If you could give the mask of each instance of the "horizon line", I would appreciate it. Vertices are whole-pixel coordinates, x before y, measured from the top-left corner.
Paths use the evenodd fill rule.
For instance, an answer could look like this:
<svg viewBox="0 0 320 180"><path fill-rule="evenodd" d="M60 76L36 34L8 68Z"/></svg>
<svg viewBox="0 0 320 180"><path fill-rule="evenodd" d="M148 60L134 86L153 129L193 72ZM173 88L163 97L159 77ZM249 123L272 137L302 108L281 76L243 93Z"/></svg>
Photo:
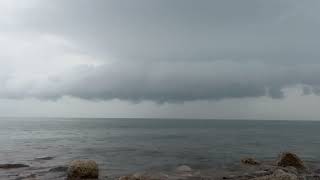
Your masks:
<svg viewBox="0 0 320 180"><path fill-rule="evenodd" d="M67 117L57 116L53 117L37 116L24 116L26 117L20 116L0 116L0 120L4 118L8 118L25 119L34 119L32 118L39 119L43 118L46 119L144 119L163 120L214 120L212 121L217 120L236 121L315 121L320 122L320 119L317 120L313 119L304 119L306 120L300 119L264 119L244 118L238 118L240 119L234 118L183 118L171 117L173 118L167 117Z"/></svg>

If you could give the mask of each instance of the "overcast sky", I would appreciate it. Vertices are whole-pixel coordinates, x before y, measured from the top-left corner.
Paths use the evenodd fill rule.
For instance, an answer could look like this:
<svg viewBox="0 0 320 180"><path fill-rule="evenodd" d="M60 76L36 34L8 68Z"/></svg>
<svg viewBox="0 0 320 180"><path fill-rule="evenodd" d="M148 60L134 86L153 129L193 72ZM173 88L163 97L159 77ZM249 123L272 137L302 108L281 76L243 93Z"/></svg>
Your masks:
<svg viewBox="0 0 320 180"><path fill-rule="evenodd" d="M0 0L0 116L99 117L136 117L254 119L271 119L320 120L320 35L320 1L316 0L218 0L67 0Z"/></svg>

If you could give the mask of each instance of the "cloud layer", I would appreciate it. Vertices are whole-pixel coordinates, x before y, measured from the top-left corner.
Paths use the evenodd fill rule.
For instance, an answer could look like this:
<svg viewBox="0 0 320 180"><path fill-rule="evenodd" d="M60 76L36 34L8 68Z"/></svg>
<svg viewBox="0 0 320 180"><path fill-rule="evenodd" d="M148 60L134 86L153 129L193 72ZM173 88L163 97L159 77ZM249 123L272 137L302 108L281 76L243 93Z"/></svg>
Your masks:
<svg viewBox="0 0 320 180"><path fill-rule="evenodd" d="M70 96L93 100L105 100L118 99L136 102L147 100L158 102L179 102L199 100L218 100L230 98L239 98L267 96L273 98L284 98L283 88L299 86L303 88L304 94L319 94L320 80L319 46L320 14L318 10L320 3L316 1L303 2L299 1L207 1L150 1L144 0L120 2L99 0L89 3L83 0L34 1L17 5L12 1L4 0L0 10L4 18L0 19L0 97L18 99L32 97L43 99L56 99L65 96Z"/></svg>

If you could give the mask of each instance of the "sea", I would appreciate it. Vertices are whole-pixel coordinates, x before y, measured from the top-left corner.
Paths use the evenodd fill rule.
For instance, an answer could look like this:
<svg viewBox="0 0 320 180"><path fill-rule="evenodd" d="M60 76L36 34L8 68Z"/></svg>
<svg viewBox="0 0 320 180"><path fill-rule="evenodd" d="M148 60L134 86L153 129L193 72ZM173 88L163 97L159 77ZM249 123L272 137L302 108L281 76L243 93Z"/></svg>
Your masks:
<svg viewBox="0 0 320 180"><path fill-rule="evenodd" d="M187 165L197 169L202 169L215 167L220 168L228 167L239 162L242 157L254 157L260 160L275 160L280 152L287 151L296 153L306 161L318 163L320 159L320 122L314 121L291 121L257 120L212 120L190 119L142 119L82 118L0 118L0 164L17 163L29 165L29 168L24 168L5 170L0 168L0 179L13 179L30 173L43 175L56 167L64 167L71 161L77 159L93 159L99 164L100 171L107 177L115 177L141 171L152 169L166 170L181 165Z"/></svg>

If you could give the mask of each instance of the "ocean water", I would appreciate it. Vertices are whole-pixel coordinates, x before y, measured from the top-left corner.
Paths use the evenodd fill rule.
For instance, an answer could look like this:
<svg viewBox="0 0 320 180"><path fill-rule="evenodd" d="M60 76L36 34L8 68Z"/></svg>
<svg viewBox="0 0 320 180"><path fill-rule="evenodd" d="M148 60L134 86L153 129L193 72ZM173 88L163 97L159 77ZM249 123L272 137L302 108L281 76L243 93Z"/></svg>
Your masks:
<svg viewBox="0 0 320 180"><path fill-rule="evenodd" d="M9 118L0 118L0 163L22 163L30 165L33 170L50 168L66 164L72 159L93 159L97 161L101 170L109 176L116 176L149 169L162 169L171 168L182 164L186 164L196 168L219 167L225 167L238 162L242 157L253 156L261 160L271 160L276 158L279 152L286 151L295 152L307 161L318 163L320 159L320 122L304 121L276 121L230 120L195 120L167 119L75 119L21 118L17 119ZM12 172L0 170L0 178L9 177ZM39 160L35 158L48 156L54 158L50 160Z"/></svg>

